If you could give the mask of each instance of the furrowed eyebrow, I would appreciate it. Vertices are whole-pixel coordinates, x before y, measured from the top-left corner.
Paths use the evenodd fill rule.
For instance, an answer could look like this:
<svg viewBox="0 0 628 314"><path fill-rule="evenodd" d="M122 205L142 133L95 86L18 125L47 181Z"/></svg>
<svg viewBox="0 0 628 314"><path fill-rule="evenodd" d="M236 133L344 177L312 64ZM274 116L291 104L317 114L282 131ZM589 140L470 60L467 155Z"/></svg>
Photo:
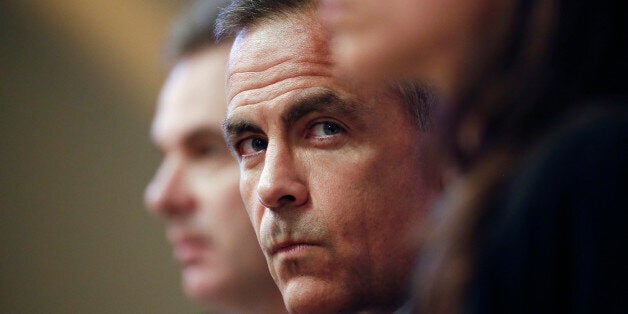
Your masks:
<svg viewBox="0 0 628 314"><path fill-rule="evenodd" d="M330 90L324 90L322 91L317 91L300 97L294 101L294 105L290 106L282 115L282 119L287 128L289 128L302 118L310 113L315 112L332 115L337 115L348 116L357 119L358 106L355 102L343 100Z"/></svg>
<svg viewBox="0 0 628 314"><path fill-rule="evenodd" d="M346 117L358 124L362 120L359 113L361 108L356 101L350 100L343 100L333 92L327 89L320 89L315 91L300 95L290 102L293 103L282 113L281 118L286 128L290 129L294 124L305 116L313 112L335 116L341 116ZM259 126L245 118L235 116L231 117L227 116L222 125L223 135L227 144L232 153L235 149L234 145L244 133L264 134L265 132Z"/></svg>
<svg viewBox="0 0 628 314"><path fill-rule="evenodd" d="M235 150L234 144L242 134L247 132L254 133L264 133L262 129L249 121L239 118L231 118L227 117L223 122L222 126L224 139L228 146L231 151Z"/></svg>

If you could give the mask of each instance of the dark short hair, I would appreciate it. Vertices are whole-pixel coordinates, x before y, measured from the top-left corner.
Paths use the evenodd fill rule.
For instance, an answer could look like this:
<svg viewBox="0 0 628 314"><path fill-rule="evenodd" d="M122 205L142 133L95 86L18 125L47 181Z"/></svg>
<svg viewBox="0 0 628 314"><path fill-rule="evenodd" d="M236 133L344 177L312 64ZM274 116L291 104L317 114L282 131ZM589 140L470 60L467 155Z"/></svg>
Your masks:
<svg viewBox="0 0 628 314"><path fill-rule="evenodd" d="M220 10L228 5L229 0L199 0L194 3L176 19L166 40L164 46L164 60L167 66L175 63L180 59L193 53L202 48L218 44L220 40L216 39L214 26Z"/></svg>
<svg viewBox="0 0 628 314"><path fill-rule="evenodd" d="M302 10L309 8L315 8L316 2L313 0L234 0L226 7L221 11L216 21L215 30L215 34L217 38L221 38L225 36L234 35L245 28L256 24L265 19L287 14Z"/></svg>
<svg viewBox="0 0 628 314"><path fill-rule="evenodd" d="M215 32L217 38L228 36L233 36L245 28L258 24L262 21L301 12L306 12L316 9L316 1L312 0L233 0L228 6L221 11L216 21ZM409 82L395 82L390 84L391 90L402 101L403 105L407 108L407 112L413 123L418 126L421 130L426 130L430 128L431 112L435 103L435 98L428 87L424 84Z"/></svg>

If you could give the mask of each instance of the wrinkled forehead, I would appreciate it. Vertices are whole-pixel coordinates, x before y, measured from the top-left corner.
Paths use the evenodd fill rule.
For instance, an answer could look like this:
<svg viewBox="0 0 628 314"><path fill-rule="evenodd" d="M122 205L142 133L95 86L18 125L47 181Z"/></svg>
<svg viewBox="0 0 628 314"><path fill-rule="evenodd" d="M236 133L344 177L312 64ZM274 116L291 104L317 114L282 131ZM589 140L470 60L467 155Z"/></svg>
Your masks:
<svg viewBox="0 0 628 314"><path fill-rule="evenodd" d="M239 32L231 51L228 64L227 75L227 99L229 103L240 92L253 89L257 87L266 86L290 76L297 77L316 68L326 67L331 69L331 65L328 41L328 37L319 22L309 13L294 13L293 15L279 16L265 19L254 25L246 28Z"/></svg>

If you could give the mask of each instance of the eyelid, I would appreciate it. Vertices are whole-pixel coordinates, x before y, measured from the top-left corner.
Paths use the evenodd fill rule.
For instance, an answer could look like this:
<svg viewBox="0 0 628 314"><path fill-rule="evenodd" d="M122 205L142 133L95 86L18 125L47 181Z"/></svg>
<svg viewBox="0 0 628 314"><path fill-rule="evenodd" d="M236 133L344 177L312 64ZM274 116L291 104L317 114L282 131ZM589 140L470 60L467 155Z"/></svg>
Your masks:
<svg viewBox="0 0 628 314"><path fill-rule="evenodd" d="M226 139L228 147L239 155L239 149L241 145L242 142L257 134L258 133L254 133L246 131L235 135L229 135Z"/></svg>
<svg viewBox="0 0 628 314"><path fill-rule="evenodd" d="M306 132L308 133L312 130L314 126L321 124L328 123L336 125L342 128L343 132L346 132L348 129L346 125L342 123L335 119L327 117L320 117L322 118L317 118L307 124L306 128Z"/></svg>
<svg viewBox="0 0 628 314"><path fill-rule="evenodd" d="M222 127L223 137L229 146L230 150L235 151L239 143L240 142L248 137L252 134L264 134L260 127L250 121L241 118L233 117L228 117L222 122Z"/></svg>
<svg viewBox="0 0 628 314"><path fill-rule="evenodd" d="M242 144L246 141L251 140L251 141L257 138L264 140L267 146L268 144L268 140L265 136L261 136L258 134L250 134L246 137L244 137L240 139L236 142L234 147L235 149L236 154L239 159L244 159L255 156L261 153L265 150L265 148L261 150L251 153L247 154L243 154L242 151Z"/></svg>

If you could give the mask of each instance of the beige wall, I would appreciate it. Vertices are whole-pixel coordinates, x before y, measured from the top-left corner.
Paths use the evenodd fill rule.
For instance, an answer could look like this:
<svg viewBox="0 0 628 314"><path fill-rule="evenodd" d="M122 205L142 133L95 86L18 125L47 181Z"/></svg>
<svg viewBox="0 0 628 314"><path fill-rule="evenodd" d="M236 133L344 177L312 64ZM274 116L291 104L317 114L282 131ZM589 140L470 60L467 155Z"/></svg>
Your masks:
<svg viewBox="0 0 628 314"><path fill-rule="evenodd" d="M158 155L148 143L147 134L156 94L163 76L158 67L159 45L170 21L184 1L131 0L49 1L0 1L0 313L200 313L199 309L189 304L180 291L178 272L165 241L160 222L148 215L143 209L142 192L158 162Z"/></svg>

